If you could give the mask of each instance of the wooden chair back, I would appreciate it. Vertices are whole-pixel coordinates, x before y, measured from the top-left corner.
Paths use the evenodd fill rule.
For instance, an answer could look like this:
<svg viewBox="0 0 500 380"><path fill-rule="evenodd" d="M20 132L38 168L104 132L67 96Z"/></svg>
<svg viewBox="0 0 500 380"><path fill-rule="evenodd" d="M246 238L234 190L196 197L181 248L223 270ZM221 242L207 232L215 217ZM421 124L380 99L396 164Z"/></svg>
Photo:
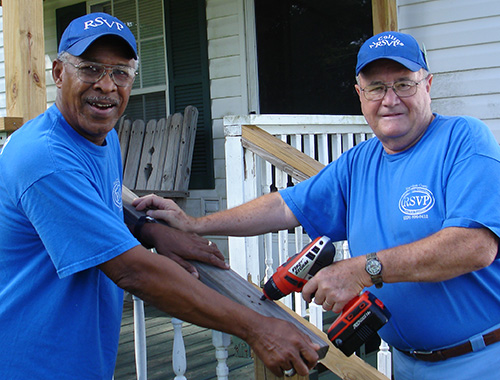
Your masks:
<svg viewBox="0 0 500 380"><path fill-rule="evenodd" d="M133 121L122 118L119 123L118 130L122 155L123 169L123 184L138 195L152 193L171 198L184 198L189 195L188 188L190 178L198 112L197 108L193 106L186 106L184 114L176 113L160 120L151 120L146 123L142 120Z"/></svg>

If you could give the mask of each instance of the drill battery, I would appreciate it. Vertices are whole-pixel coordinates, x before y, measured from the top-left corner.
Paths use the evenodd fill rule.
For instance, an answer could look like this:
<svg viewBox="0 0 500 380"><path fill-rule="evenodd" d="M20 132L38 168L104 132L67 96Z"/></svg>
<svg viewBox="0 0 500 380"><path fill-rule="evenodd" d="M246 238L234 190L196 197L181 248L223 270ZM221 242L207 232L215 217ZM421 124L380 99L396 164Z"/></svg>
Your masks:
<svg viewBox="0 0 500 380"><path fill-rule="evenodd" d="M348 303L339 317L334 322L328 330L328 336L334 345L338 348L347 356L351 355L364 343L375 334L381 327L387 323L391 315L383 303L368 291L366 291Z"/></svg>

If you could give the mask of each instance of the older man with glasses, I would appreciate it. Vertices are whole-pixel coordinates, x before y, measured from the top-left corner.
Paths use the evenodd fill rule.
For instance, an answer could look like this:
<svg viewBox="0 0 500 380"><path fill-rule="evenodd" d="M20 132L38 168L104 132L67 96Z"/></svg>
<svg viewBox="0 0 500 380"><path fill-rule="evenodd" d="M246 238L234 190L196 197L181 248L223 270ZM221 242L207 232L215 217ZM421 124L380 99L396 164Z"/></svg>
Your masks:
<svg viewBox="0 0 500 380"><path fill-rule="evenodd" d="M317 345L290 323L263 316L220 295L197 280L195 268L182 259L198 259L226 269L222 253L205 238L155 223L132 226L136 238L124 223L121 199L122 166L118 138L114 127L126 108L137 67L137 50L134 35L120 20L103 13L95 13L73 20L62 36L58 58L54 61L52 73L57 90L56 101L45 113L30 121L12 135L0 154L0 217L2 221L0 242L0 379L18 380L35 379L112 379L118 346L124 289L178 318L238 336L247 341L270 369L277 375L293 368L304 376L318 359ZM155 246L159 254L153 254L141 245L138 240L149 246Z"/></svg>
<svg viewBox="0 0 500 380"><path fill-rule="evenodd" d="M158 207L149 214L183 230L204 234L252 235L302 225L312 238L325 235L333 241L348 240L352 258L335 263L318 272L303 288L303 297L337 313L364 288L375 285L372 291L390 310L392 317L379 332L382 338L394 347L395 380L498 379L500 371L500 267L498 240L500 235L500 148L487 126L477 119L465 116L447 117L432 112L430 91L433 79L424 54L413 36L395 32L384 32L367 40L360 49L356 70L357 82L356 87L364 117L377 137L361 143L345 153L314 177L282 191L263 196L241 206L200 218L190 217L171 202L152 196L135 201L138 208Z"/></svg>

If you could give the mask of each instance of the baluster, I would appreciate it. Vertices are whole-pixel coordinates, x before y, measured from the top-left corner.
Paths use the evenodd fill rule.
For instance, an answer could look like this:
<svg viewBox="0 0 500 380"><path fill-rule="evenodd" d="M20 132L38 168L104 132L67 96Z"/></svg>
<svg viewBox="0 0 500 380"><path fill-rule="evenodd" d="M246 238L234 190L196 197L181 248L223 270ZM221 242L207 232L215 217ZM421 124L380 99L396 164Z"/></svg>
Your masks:
<svg viewBox="0 0 500 380"><path fill-rule="evenodd" d="M227 348L231 342L231 338L230 335L218 331L212 330L212 342L215 348L215 356L218 362L216 369L217 379L220 380L228 380L229 370L227 364L228 352Z"/></svg>
<svg viewBox="0 0 500 380"><path fill-rule="evenodd" d="M318 157L318 161L325 165L327 165L329 161L328 152L328 136L326 133L322 133L317 135L317 145Z"/></svg>
<svg viewBox="0 0 500 380"><path fill-rule="evenodd" d="M389 345L385 341L381 340L381 344L379 347L379 351L377 354L377 367L378 371L379 371L385 375L390 379L392 378L392 364L391 362L392 356Z"/></svg>
<svg viewBox="0 0 500 380"><path fill-rule="evenodd" d="M136 296L132 296L133 300L134 318L134 340L135 352L136 370L137 380L147 380L147 355L146 342L145 321L144 304L142 300Z"/></svg>
<svg viewBox="0 0 500 380"><path fill-rule="evenodd" d="M340 134L336 133L331 135L331 157L332 161L338 159L338 158L342 153L342 137Z"/></svg>
<svg viewBox="0 0 500 380"><path fill-rule="evenodd" d="M322 305L318 305L313 302L309 305L310 322L314 325L319 329L322 330L323 328L323 311Z"/></svg>
<svg viewBox="0 0 500 380"><path fill-rule="evenodd" d="M272 237L272 233L264 234L264 241L265 268L264 278L266 282L274 273L273 266L273 256ZM263 167L264 173L263 177L262 192L263 194L267 194L271 192L272 178L272 166L269 162L265 161Z"/></svg>
<svg viewBox="0 0 500 380"><path fill-rule="evenodd" d="M272 237L273 239L272 233L269 233L264 235L264 239L265 261L265 282L267 282L274 272L273 266L274 260L273 261L273 256Z"/></svg>
<svg viewBox="0 0 500 380"><path fill-rule="evenodd" d="M172 362L173 370L176 375L174 380L186 380L185 373L187 368L187 364L185 348L184 340L182 334L182 327L183 321L176 318L172 318L171 321L174 331L174 337L172 358Z"/></svg>

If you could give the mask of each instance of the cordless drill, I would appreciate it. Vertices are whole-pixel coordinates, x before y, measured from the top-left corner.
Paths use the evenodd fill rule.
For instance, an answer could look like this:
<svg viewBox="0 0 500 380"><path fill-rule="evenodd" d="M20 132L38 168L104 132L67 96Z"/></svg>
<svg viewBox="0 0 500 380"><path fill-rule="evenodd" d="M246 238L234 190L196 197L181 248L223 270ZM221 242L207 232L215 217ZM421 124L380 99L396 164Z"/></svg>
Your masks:
<svg viewBox="0 0 500 380"><path fill-rule="evenodd" d="M347 356L352 355L357 349L377 332L389 319L391 315L382 302L369 292L365 291L350 301L328 330L328 336L331 342ZM300 292L309 279L313 277L318 271L334 262L335 248L328 237L323 236L317 238L310 243L300 252L289 258L285 263L280 266L264 286L262 299L277 300L293 292Z"/></svg>

